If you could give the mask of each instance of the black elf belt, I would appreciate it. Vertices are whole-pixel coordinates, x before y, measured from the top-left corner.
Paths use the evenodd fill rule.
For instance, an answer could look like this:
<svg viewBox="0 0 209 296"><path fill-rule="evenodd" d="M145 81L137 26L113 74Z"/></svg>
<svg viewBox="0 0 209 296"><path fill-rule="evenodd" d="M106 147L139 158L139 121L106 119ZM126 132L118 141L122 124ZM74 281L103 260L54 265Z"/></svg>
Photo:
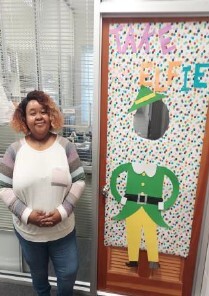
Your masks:
<svg viewBox="0 0 209 296"><path fill-rule="evenodd" d="M132 201L137 203L138 204L149 204L158 205L158 203L163 201L163 198L149 196L147 195L139 195L141 194L136 195L132 194L127 194L126 192L125 197L126 197L128 201Z"/></svg>

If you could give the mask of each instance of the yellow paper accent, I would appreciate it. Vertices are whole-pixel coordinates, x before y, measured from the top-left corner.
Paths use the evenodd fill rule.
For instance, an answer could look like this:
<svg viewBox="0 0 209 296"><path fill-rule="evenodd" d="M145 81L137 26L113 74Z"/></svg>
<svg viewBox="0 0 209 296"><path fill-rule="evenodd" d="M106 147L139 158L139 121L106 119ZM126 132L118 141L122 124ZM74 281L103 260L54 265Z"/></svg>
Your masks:
<svg viewBox="0 0 209 296"><path fill-rule="evenodd" d="M135 101L135 104L138 104L146 101L154 97L155 97L155 93L152 93L139 99Z"/></svg>
<svg viewBox="0 0 209 296"><path fill-rule="evenodd" d="M129 261L138 261L139 257L139 250L141 239L141 233L142 229L143 229L145 237L145 241L147 248L148 261L157 262L159 262L158 246L157 231L157 226L148 215L143 208L140 208L139 210L132 215L127 218L126 219L127 243L128 241L128 253Z"/></svg>

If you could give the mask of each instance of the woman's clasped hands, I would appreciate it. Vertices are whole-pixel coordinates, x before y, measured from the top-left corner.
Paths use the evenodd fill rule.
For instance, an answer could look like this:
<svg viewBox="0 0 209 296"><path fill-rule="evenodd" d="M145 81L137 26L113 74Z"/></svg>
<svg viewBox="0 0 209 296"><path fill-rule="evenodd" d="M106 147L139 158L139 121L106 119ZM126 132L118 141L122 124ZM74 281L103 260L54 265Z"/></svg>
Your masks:
<svg viewBox="0 0 209 296"><path fill-rule="evenodd" d="M60 214L58 210L56 208L55 210L50 212L47 214L46 212L38 210L33 210L29 216L28 219L28 224L32 224L37 226L40 227L52 227L59 223L62 219Z"/></svg>

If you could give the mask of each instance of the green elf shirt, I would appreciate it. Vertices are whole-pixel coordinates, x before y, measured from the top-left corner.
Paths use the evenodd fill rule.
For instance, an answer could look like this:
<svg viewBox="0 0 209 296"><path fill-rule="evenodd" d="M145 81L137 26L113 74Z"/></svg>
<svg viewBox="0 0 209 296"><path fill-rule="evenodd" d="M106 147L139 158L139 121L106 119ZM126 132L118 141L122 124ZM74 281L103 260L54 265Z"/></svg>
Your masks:
<svg viewBox="0 0 209 296"><path fill-rule="evenodd" d="M163 194L164 177L168 177L172 184L173 188L171 196L164 201L161 205L161 207L163 203L163 210L169 209L175 202L179 193L179 183L177 178L173 172L165 167L157 166L155 164L137 163L128 163L118 166L113 172L110 181L110 186L112 194L116 200L124 205L121 211L118 215L113 218L116 220L122 220L128 217L134 213L142 207L153 221L158 225L162 227L168 228L170 227L166 224L161 215L161 210L159 210L158 201L156 204L140 203L126 199L119 194L117 187L117 179L121 173L126 172L127 174L126 194L137 195L144 194L152 197L152 198L161 198Z"/></svg>

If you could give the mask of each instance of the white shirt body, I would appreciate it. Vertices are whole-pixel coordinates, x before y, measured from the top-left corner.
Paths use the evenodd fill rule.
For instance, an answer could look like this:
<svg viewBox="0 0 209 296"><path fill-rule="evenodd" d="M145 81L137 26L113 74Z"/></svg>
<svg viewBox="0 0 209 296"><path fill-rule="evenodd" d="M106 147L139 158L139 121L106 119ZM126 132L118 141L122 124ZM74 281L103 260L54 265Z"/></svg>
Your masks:
<svg viewBox="0 0 209 296"><path fill-rule="evenodd" d="M24 143L19 150L16 157L13 175L13 188L15 195L29 207L34 210L41 210L47 213L56 209L61 204L71 188L72 180L66 155L65 150L56 139L52 146L42 151L38 151L29 146L23 138ZM52 227L40 227L30 224L26 225L22 222L14 215L13 216L14 226L20 235L27 240L34 241L46 241L55 240L65 236L72 231L75 225L74 216L73 211L72 214L64 220Z"/></svg>

